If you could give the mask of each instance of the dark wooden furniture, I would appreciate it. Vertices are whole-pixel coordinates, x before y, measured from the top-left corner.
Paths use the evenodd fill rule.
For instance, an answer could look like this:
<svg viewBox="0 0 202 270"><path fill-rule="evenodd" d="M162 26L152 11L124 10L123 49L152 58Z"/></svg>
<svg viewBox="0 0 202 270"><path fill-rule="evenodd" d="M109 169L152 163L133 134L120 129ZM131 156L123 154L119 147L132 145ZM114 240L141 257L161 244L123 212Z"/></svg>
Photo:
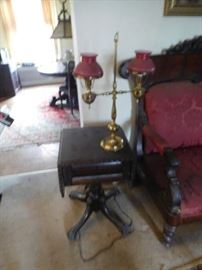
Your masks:
<svg viewBox="0 0 202 270"><path fill-rule="evenodd" d="M202 36L200 36L180 43L166 50L160 55L154 55L152 56L156 69L154 73L149 76L145 82L146 93L144 97L137 106L137 115L135 141L134 150L137 156L136 170L137 178L147 185L155 202L158 206L165 220L164 232L163 234L166 244L169 245L177 226L181 224L191 222L202 219L202 146L201 135L202 113L201 115L202 103ZM120 67L120 75L124 78L128 78L127 67L129 60L125 60Z"/></svg>
<svg viewBox="0 0 202 270"><path fill-rule="evenodd" d="M17 69L8 64L0 64L0 98L9 97L15 96L16 92L20 89L20 83L17 72Z"/></svg>
<svg viewBox="0 0 202 270"><path fill-rule="evenodd" d="M60 62L55 63L54 65L48 66L42 66L38 68L38 72L43 75L61 77L65 77L65 84L60 86L59 89L58 93L58 97L54 96L50 102L50 106L57 106L59 101L60 103L60 108L63 108L64 106L63 102L65 102L68 107L69 105L72 114L73 116L73 109L78 109L78 97L76 81L73 75L73 70L75 65L74 61L69 61L66 65Z"/></svg>
<svg viewBox="0 0 202 270"><path fill-rule="evenodd" d="M69 61L68 65L67 66L67 71L65 81L65 85L60 86L59 89L59 93L58 91L59 96L57 98L55 97L54 96L50 104L51 106L55 106L57 101L60 101L61 105L60 105L62 109L63 107L63 101L65 100L67 104L68 105L69 105L72 115L73 115L73 110L74 108L78 109L78 98L76 81L73 75L73 72L75 64L74 61Z"/></svg>
<svg viewBox="0 0 202 270"><path fill-rule="evenodd" d="M202 73L202 64L201 60L202 56L202 36L200 36L195 38L181 42L175 45L168 49L164 49L160 55L152 55L152 59L155 65L155 72L148 76L144 86L148 89L152 86L164 82L169 82L176 81L189 80L194 82L201 81ZM129 79L129 73L127 69L128 64L131 59L128 59L121 64L119 68L119 73L122 78Z"/></svg>
<svg viewBox="0 0 202 270"><path fill-rule="evenodd" d="M66 186L77 185L85 185L85 193L79 193L75 191L69 194L71 199L78 199L81 201L86 202L86 209L81 219L68 233L69 239L73 240L77 238L80 229L91 215L93 211L100 211L120 230L123 235L126 235L133 230L132 224L126 224L120 216L106 205L106 201L110 198L117 195L117 189L113 189L107 192L106 193L102 187L102 183L110 183L116 181L131 181L131 170L133 155L129 145L122 130L120 128L119 132L123 137L125 141L125 146L120 152L105 152L100 146L100 142L102 138L109 134L106 127L85 127L87 128L66 129L62 131L59 150L58 163L59 184L62 197L64 197Z"/></svg>

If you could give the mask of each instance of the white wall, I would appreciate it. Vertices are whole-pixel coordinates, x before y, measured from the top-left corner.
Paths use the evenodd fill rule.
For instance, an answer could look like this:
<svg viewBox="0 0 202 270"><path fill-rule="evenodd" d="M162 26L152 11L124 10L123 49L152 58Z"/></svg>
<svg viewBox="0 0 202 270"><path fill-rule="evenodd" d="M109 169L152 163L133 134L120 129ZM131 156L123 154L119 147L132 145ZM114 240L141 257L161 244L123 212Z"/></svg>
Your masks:
<svg viewBox="0 0 202 270"><path fill-rule="evenodd" d="M8 44L4 29L1 18L0 21L0 48L8 48Z"/></svg>
<svg viewBox="0 0 202 270"><path fill-rule="evenodd" d="M118 61L120 62L125 59L130 58L134 55L134 50L141 49L151 50L155 54L161 52L161 50L187 38L192 38L193 36L202 34L202 17L186 17L182 16L168 17L163 16L164 0L75 0L71 2L71 8L74 38L74 50L77 63L79 59L80 52L94 52L98 53L98 61L104 69L104 76L95 82L94 89L97 91L111 89L112 82L113 60L113 38L116 31L119 31L119 37ZM109 97L98 97L96 101L91 105L91 109L85 104L80 99L81 117L83 124L103 122L110 119L111 103L111 98ZM130 95L119 95L117 100L118 114L117 121L124 129L129 139L130 137L132 108ZM128 89L128 81L118 78L118 89Z"/></svg>

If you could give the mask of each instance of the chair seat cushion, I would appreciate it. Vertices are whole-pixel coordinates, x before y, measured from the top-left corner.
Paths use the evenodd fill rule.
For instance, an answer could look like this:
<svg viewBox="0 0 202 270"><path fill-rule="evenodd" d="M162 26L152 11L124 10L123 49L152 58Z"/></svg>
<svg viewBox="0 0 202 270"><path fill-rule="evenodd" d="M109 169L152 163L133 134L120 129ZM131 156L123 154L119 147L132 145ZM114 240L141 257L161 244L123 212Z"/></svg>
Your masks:
<svg viewBox="0 0 202 270"><path fill-rule="evenodd" d="M181 186L182 201L181 208L181 218L184 220L190 221L194 219L202 219L202 146L198 147L191 147L180 149L175 150L176 155L180 161L180 165L177 171L177 177L180 182ZM149 169L149 173L161 190L165 189L167 181L165 175L165 162L161 156L157 154L151 154L146 156L145 161L146 161L146 165Z"/></svg>
<svg viewBox="0 0 202 270"><path fill-rule="evenodd" d="M179 82L173 82L163 83L153 86L145 96L145 109L148 117L149 123L161 137L163 137L172 148L184 147L198 145L202 145L202 83L193 83L189 81L181 81ZM154 152L155 148L146 140L146 153Z"/></svg>

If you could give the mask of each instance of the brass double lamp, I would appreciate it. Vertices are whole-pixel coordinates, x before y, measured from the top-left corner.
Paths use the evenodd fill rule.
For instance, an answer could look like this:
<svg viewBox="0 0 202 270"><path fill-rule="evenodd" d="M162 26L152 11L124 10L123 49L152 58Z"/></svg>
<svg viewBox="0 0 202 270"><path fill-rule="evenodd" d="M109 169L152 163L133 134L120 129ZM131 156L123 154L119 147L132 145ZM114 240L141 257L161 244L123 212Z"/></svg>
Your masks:
<svg viewBox="0 0 202 270"><path fill-rule="evenodd" d="M104 150L116 152L120 150L124 147L124 139L117 135L117 131L119 127L116 123L116 118L117 114L116 103L117 94L123 94L132 92L137 103L144 94L144 89L142 85L143 78L149 73L154 72L155 68L152 60L150 57L151 52L149 51L138 50L135 57L128 65L128 70L130 74L134 80L134 88L131 90L117 90L117 58L118 36L117 32L114 37L114 62L113 73L114 75L112 89L111 91L107 91L97 94L92 91L92 87L94 80L103 77L103 71L100 65L96 61L97 54L93 53L81 53L81 60L75 68L74 73L75 76L83 80L84 80L85 92L82 96L85 103L90 104L94 102L96 96L101 95L112 95L112 102L111 121L107 125L110 135L105 138L101 140L100 145Z"/></svg>

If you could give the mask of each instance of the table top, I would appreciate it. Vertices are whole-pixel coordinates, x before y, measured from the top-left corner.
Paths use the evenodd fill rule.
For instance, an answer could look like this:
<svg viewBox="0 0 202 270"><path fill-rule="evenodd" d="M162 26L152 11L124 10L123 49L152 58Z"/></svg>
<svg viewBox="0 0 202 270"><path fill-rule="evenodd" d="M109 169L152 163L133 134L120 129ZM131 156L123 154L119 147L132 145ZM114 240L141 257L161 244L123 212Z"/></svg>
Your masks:
<svg viewBox="0 0 202 270"><path fill-rule="evenodd" d="M66 64L62 62L58 61L56 62L52 62L45 65L39 66L37 69L37 71L41 74L49 76L53 76L64 77L67 75L67 62Z"/></svg>
<svg viewBox="0 0 202 270"><path fill-rule="evenodd" d="M69 165L73 165L90 164L94 164L102 162L124 161L128 161L132 159L132 151L127 140L123 131L120 127L118 133L124 140L124 148L117 152L105 151L100 146L100 141L104 138L109 135L109 131L108 131L106 126L104 127L89 127L68 129L64 129L61 133L60 148L59 150L58 163L60 166Z"/></svg>

